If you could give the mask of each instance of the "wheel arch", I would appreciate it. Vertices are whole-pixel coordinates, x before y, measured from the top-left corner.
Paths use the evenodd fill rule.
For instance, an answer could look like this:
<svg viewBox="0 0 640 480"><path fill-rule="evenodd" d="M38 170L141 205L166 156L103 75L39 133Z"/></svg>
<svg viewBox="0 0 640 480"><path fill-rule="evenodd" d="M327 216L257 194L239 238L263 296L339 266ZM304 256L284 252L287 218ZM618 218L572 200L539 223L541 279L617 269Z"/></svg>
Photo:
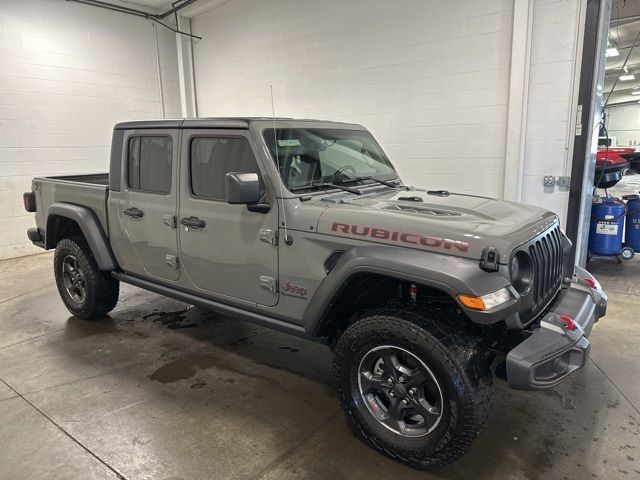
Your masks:
<svg viewBox="0 0 640 480"><path fill-rule="evenodd" d="M108 271L117 269L117 264L106 235L95 214L90 208L67 203L57 202L51 204L47 212L47 220L45 234L45 246L46 250L54 248L61 239L80 234L85 238L100 270Z"/></svg>
<svg viewBox="0 0 640 480"><path fill-rule="evenodd" d="M495 323L516 311L520 301L512 302L504 308L499 307L495 312L486 312L470 311L458 303L457 295L461 293L481 296L509 286L509 281L498 272L487 272L480 269L477 261L459 257L390 246L366 246L353 248L343 254L319 286L304 314L304 326L307 333L316 337L326 336L334 326L332 315L335 308L345 296L353 296L353 289L370 287L377 281L413 283L434 293L449 296L474 322L486 324ZM363 278L369 278L369 283L358 283Z"/></svg>

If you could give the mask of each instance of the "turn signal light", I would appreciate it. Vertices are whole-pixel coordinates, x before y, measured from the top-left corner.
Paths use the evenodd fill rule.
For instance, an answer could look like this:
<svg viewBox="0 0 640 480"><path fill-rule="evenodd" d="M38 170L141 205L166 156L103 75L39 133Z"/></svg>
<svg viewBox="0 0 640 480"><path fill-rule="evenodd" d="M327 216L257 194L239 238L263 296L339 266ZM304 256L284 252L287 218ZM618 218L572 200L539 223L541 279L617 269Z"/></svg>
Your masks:
<svg viewBox="0 0 640 480"><path fill-rule="evenodd" d="M486 295L480 296L476 296L463 294L459 294L457 297L461 304L470 309L477 310L488 310L498 306L508 301L512 298L508 288L504 288Z"/></svg>
<svg viewBox="0 0 640 480"><path fill-rule="evenodd" d="M486 308L484 303L481 297L473 296L463 294L459 294L458 298L461 303L468 308L476 310L485 310Z"/></svg>

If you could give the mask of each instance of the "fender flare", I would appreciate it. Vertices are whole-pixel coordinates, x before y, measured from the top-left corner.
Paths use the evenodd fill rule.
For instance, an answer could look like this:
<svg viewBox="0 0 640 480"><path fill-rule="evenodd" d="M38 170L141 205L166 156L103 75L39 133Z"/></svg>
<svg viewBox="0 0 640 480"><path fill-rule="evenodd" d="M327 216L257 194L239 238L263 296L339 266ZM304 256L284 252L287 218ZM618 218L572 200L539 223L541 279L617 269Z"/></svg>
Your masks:
<svg viewBox="0 0 640 480"><path fill-rule="evenodd" d="M46 249L56 248L49 240L50 236L46 234L51 231L51 222L54 215L68 218L76 222L80 228L88 244L100 270L109 271L114 270L118 268L116 260L110 247L108 239L95 213L90 208L68 203L54 202L49 207L47 213L47 227L45 231L45 245Z"/></svg>
<svg viewBox="0 0 640 480"><path fill-rule="evenodd" d="M352 248L344 253L316 291L303 316L304 326L307 333L313 336L318 335L330 309L343 290L349 286L349 280L359 273L371 273L417 283L440 289L451 296L472 321L482 324L490 324L514 314L518 311L520 299L507 278L498 272L487 272L479 269L479 261L431 252L391 246L364 246ZM457 301L457 295L461 293L479 296L494 292L505 287L509 288L514 298L489 312L469 310Z"/></svg>

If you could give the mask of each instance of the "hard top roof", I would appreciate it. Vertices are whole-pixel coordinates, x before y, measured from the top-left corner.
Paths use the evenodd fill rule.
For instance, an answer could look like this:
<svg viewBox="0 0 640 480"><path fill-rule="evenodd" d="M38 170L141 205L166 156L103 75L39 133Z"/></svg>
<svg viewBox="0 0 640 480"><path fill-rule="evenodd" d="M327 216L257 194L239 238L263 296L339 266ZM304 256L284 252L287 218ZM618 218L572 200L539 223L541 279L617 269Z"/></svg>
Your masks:
<svg viewBox="0 0 640 480"><path fill-rule="evenodd" d="M295 122L303 122L329 124L333 124L342 126L351 125L355 127L357 125L346 123L320 120L306 119L298 119L279 117L208 117L202 118L166 119L130 121L117 123L114 128L121 130L129 129L176 128L222 128L247 129L252 122L261 121L274 121L278 123L284 122L288 123Z"/></svg>

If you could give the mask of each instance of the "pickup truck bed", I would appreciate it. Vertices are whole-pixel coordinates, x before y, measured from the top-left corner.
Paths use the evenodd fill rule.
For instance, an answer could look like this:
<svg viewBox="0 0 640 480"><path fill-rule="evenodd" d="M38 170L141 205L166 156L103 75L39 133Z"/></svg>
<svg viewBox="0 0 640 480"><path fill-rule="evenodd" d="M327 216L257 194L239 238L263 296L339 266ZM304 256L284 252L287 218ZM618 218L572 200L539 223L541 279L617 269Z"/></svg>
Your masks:
<svg viewBox="0 0 640 480"><path fill-rule="evenodd" d="M32 182L32 189L35 195L37 206L49 206L46 210L39 207L36 212L36 225L46 225L50 215L50 209L59 203L73 204L88 207L93 211L107 237L109 231L107 217L107 209L109 173L98 173L96 174L86 174L39 177L34 178ZM51 245L46 248L54 248L56 245Z"/></svg>

